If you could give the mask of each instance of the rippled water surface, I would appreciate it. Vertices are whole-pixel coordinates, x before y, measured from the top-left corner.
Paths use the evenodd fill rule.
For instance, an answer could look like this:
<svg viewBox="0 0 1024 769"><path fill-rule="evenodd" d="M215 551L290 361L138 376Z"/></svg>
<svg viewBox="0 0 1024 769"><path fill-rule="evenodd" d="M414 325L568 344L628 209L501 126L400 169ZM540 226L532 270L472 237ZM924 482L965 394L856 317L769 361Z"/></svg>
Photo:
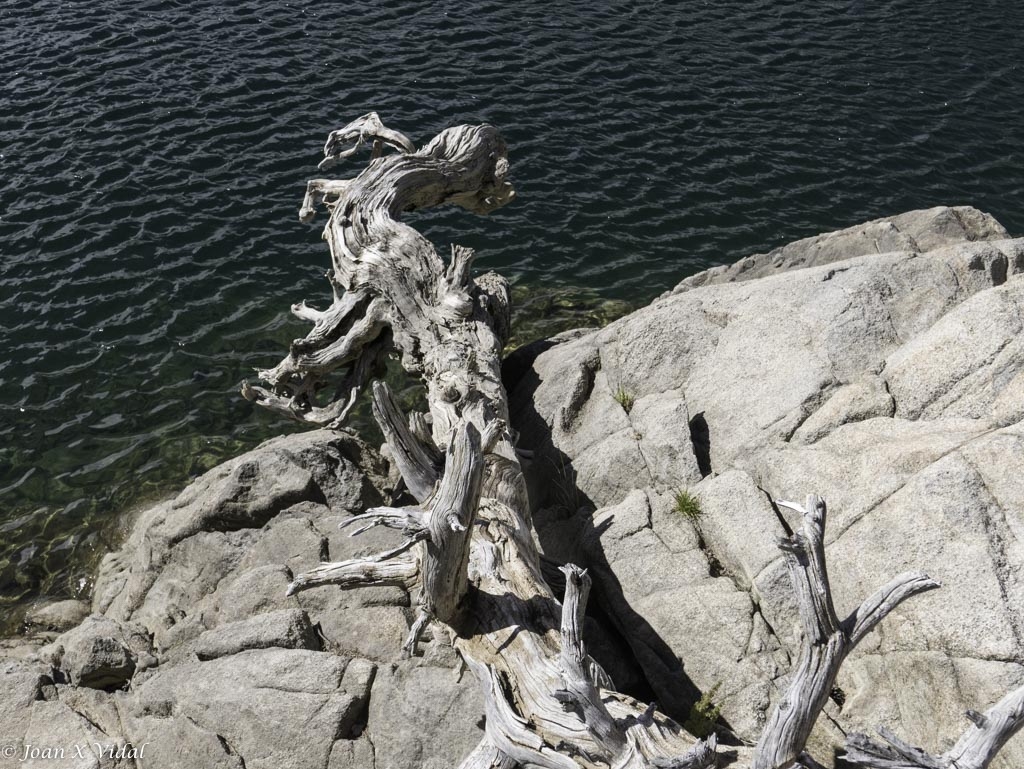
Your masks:
<svg viewBox="0 0 1024 769"><path fill-rule="evenodd" d="M994 214L1014 233L1023 233L1024 87L1019 57L1024 7L1018 3L894 0L890 2L579 2L337 2L4 0L0 11L0 599L7 606L38 594L71 595L88 586L89 563L112 542L114 514L167 493L193 475L287 426L241 400L236 387L255 367L276 363L289 339L306 331L286 313L293 300L325 298L327 256L317 225L299 225L296 215L306 179L313 176L326 132L371 109L419 141L456 122L492 121L507 137L519 200L486 219L445 211L421 215L416 222L441 246L454 241L478 248L480 266L501 270L516 281L523 335L646 301L690 273L810 234L917 207L968 202Z"/></svg>

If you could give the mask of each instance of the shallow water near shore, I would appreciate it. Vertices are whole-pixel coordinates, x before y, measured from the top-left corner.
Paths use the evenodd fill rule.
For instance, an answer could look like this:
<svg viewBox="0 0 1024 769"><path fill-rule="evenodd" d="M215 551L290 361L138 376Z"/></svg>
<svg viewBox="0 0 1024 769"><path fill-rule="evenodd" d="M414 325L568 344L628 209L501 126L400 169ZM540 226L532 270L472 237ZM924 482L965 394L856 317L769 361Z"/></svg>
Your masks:
<svg viewBox="0 0 1024 769"><path fill-rule="evenodd" d="M92 565L117 540L116 514L165 495L220 461L292 427L242 401L237 386L255 367L273 365L305 327L286 312L294 301L325 302L327 251L318 234L324 219L299 225L296 212L328 131L371 109L419 143L454 122L493 122L508 140L517 201L486 219L448 210L419 213L414 222L445 252L452 241L478 249L478 267L506 273L516 283L518 342L580 323L600 323L652 298L691 273L806 236L900 211L942 204L972 204L995 215L1013 234L1024 233L1023 80L1015 55L1024 27L1024 6L998 3L729 2L675 5L651 2L265 3L14 0L0 7L0 514L0 606L15 607L42 594L65 596L87 592Z"/></svg>

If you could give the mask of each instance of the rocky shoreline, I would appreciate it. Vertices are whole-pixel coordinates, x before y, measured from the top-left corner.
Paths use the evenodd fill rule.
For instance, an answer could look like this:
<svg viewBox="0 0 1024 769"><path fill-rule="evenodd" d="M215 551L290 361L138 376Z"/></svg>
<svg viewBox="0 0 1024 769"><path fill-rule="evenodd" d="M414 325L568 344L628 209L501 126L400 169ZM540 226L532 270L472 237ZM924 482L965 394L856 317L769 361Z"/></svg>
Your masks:
<svg viewBox="0 0 1024 769"><path fill-rule="evenodd" d="M965 708L981 709L1024 680L1023 484L1017 471L1024 453L1024 351L1020 337L1024 290L1024 239L1013 240L994 219L972 208L939 208L910 213L809 239L691 277L654 303L602 329L572 331L516 351L503 368L520 448L533 452L528 471L537 534L551 566L572 560L595 576L587 644L621 691L656 701L667 714L686 722L701 695L714 692L722 732L740 744L755 739L791 665L798 617L775 542L794 524L771 500L820 493L831 503L828 555L841 612L900 569L925 569L945 586L902 607L848 659L812 741L817 756L831 756L846 732L888 725L913 743L939 750L963 730ZM142 513L122 549L103 559L90 607L75 601L43 606L30 613L32 632L0 647L0 744L15 747L0 766L53 766L52 758L30 749L63 748L83 767L455 767L480 740L484 704L472 675L464 675L447 637L426 631L419 656L402 660L401 648L414 617L406 591L380 586L347 593L329 585L286 596L293 575L318 564L380 551L402 537L377 530L352 539L337 524L393 497L396 477L377 451L346 432L319 430L275 439L205 474L175 498ZM1024 761L1024 749L1011 741L993 766L1011 767Z"/></svg>

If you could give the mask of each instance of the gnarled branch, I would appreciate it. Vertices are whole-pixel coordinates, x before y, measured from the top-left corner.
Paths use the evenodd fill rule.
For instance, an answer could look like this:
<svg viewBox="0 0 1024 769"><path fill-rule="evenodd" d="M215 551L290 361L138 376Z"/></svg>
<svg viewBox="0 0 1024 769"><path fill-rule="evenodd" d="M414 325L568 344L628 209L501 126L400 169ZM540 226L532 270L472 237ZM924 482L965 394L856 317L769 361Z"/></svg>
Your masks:
<svg viewBox="0 0 1024 769"><path fill-rule="evenodd" d="M562 687L553 694L565 707L576 709L582 721L586 723L609 754L616 755L621 753L626 743L625 731L611 716L601 699L596 682L593 677L582 635L585 607L591 584L590 578L586 571L572 564L560 568L567 580L562 612L560 670Z"/></svg>
<svg viewBox="0 0 1024 769"><path fill-rule="evenodd" d="M799 659L786 692L774 709L757 744L752 769L785 769L802 760L809 735L833 687L841 665L858 641L901 602L913 595L939 586L937 582L920 573L909 573L900 576L870 597L842 623L836 616L826 566L824 539L827 510L824 500L812 494L804 507L780 500L777 504L798 511L804 520L801 529L780 542L797 599L803 630Z"/></svg>
<svg viewBox="0 0 1024 769"><path fill-rule="evenodd" d="M456 435L448 451L444 476L432 503L428 526L430 536L423 553L423 585L420 605L428 615L446 623L451 622L466 591L468 580L469 543L473 518L478 507L483 477L484 465L479 433L473 425L466 423Z"/></svg>
<svg viewBox="0 0 1024 769"><path fill-rule="evenodd" d="M379 507L369 509L366 513L354 516L339 524L340 530L358 524L358 528L349 535L356 536L372 528L379 526L400 530L410 536L414 536L427 531L427 515L424 511L417 508L404 508Z"/></svg>
<svg viewBox="0 0 1024 769"><path fill-rule="evenodd" d="M419 233L396 220L400 212L451 202L481 213L503 206L514 194L504 178L508 168L503 140L491 126L463 126L443 132L419 151L405 135L384 126L373 112L332 133L325 146L325 168L354 153L363 143L373 143L373 163L351 180L317 179L309 184L300 215L307 218L318 196L330 195L332 212L324 234L334 257L330 279L334 294L333 306L322 312L297 304L296 315L314 322L314 328L304 339L294 340L290 354L277 367L259 372L268 387L243 386L244 396L291 418L315 424L336 424L344 419L362 386L378 373L382 354L397 348L410 371L428 370L428 385L443 387L445 406L431 403L435 414L435 438L446 437L458 420L452 409L461 397L476 398L468 382L442 374L452 358L465 355L466 345L445 332L439 321L465 319L477 312L469 269L472 251L456 246L448 269ZM343 382L336 389L328 386L331 375L344 370ZM394 147L399 153L381 158L384 146ZM335 392L325 403L319 396L324 390ZM488 387L494 395L497 379Z"/></svg>
<svg viewBox="0 0 1024 769"><path fill-rule="evenodd" d="M409 138L400 132L384 126L376 112L371 112L330 133L324 147L324 160L320 162L319 169L325 170L335 165L339 160L351 156L365 143L370 142L372 146L371 160L382 156L385 144L405 153L415 152L415 146ZM354 145L348 149L340 149L350 143Z"/></svg>
<svg viewBox="0 0 1024 769"><path fill-rule="evenodd" d="M335 563L325 563L307 572L297 575L287 589L287 594L292 595L300 591L320 585L331 584L347 589L378 585L390 585L408 588L418 575L418 564L413 554L407 552L415 540L410 540L399 548L380 555Z"/></svg>

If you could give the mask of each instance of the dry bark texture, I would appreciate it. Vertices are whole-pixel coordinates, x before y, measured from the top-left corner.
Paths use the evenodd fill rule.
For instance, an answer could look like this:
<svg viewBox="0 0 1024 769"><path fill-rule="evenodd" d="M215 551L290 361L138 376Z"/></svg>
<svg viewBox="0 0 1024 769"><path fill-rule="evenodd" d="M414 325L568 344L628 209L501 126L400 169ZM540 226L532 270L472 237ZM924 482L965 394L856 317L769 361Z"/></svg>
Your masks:
<svg viewBox="0 0 1024 769"><path fill-rule="evenodd" d="M478 214L490 212L512 199L504 141L492 126L459 126L442 132L420 150L372 113L329 135L321 168L330 167L365 143L373 147L370 164L352 180L312 180L299 217L309 219L319 201L331 212L323 235L331 248L333 304L323 312L299 303L292 311L315 325L276 368L260 373L269 387L244 387L246 396L299 421L339 424L389 352L398 352L406 370L420 375L426 387L430 414L403 414L383 382L373 384L373 407L392 457L417 505L375 508L350 522L405 531L406 543L376 556L322 565L294 579L290 593L331 582L345 588L401 584L416 595L417 616L403 651L415 655L419 636L429 622L443 626L483 689L486 706L486 738L464 761L462 767L705 767L716 763L716 737L698 741L655 709L613 690L612 683L586 651L581 632L591 578L572 563L562 567L565 595L555 596L542 571L523 475L509 429L507 397L500 379L501 350L508 328L508 285L499 275L471 276L472 251L455 245L446 265L428 241L397 218L406 211L452 202ZM825 504L813 496L802 509L804 528L781 543L803 620L803 647L787 692L773 712L751 757L741 750L756 769L817 765L804 748L847 653L902 600L938 585L919 572L900 575L840 622L833 607L824 556ZM325 401L320 395L337 371L342 382Z"/></svg>

